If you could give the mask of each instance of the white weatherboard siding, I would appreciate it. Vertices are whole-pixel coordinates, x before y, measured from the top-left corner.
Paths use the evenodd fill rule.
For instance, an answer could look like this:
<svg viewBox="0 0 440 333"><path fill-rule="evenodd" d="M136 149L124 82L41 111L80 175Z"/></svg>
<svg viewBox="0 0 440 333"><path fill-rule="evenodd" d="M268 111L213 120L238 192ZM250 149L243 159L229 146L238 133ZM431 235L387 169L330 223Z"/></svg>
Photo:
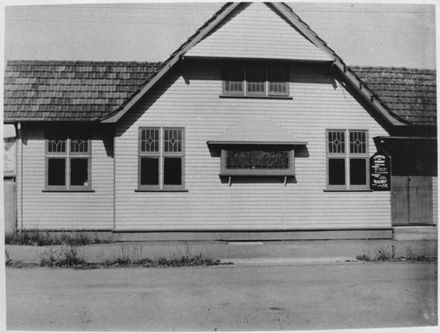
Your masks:
<svg viewBox="0 0 440 333"><path fill-rule="evenodd" d="M183 66L183 77L173 72L134 107L117 125L115 142L116 198L116 230L147 230L280 229L378 228L391 226L390 205L390 192L324 192L326 180L325 129L368 129L370 156L376 152L373 137L388 134L355 99L340 85L312 66L296 65L291 68L290 92L292 100L268 99L218 98L222 91L221 68L213 63L209 65L199 62ZM247 122L265 122L283 127L298 141L307 142L309 157L295 157L296 181L285 186L281 182L232 182L231 186L220 181L220 157L211 155L206 142L216 138L238 123ZM138 167L138 129L144 126L174 126L185 127L185 181L187 192L136 192Z"/></svg>
<svg viewBox="0 0 440 333"><path fill-rule="evenodd" d="M53 230L66 229L76 230L81 229L111 229L113 225L113 157L108 156L100 134L95 132L92 142L91 180L93 192L42 192L45 188L45 144L43 129L28 125L24 126L24 139L23 152L25 157L23 161L23 229Z"/></svg>
<svg viewBox="0 0 440 333"><path fill-rule="evenodd" d="M219 57L254 58L310 60L319 60L328 61L332 59L329 55L318 48L305 38L265 4L261 3L253 3L227 20L226 22L187 52L186 56Z"/></svg>

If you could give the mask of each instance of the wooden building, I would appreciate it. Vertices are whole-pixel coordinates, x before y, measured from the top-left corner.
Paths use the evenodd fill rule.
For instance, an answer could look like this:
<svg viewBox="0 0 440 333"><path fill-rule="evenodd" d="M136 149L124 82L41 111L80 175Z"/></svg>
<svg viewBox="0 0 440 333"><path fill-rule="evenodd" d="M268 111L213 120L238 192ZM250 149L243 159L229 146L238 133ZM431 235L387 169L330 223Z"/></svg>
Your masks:
<svg viewBox="0 0 440 333"><path fill-rule="evenodd" d="M141 234L150 239L206 239L391 238L394 226L415 224L434 227L437 223L436 83L434 71L396 68L350 67L284 3L227 3L163 63L38 61L11 61L7 64L5 80L5 122L17 126L17 226L19 230L94 230Z"/></svg>

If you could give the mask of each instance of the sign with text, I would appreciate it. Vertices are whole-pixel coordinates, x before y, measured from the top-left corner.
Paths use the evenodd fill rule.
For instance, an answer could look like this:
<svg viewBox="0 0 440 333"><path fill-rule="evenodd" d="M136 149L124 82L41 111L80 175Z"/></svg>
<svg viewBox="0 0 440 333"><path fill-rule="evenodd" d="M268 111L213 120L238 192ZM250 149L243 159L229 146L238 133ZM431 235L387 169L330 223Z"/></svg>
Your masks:
<svg viewBox="0 0 440 333"><path fill-rule="evenodd" d="M374 191L390 191L391 183L390 184L391 172L391 168L390 157L386 154L380 152L376 152L370 159L370 188Z"/></svg>

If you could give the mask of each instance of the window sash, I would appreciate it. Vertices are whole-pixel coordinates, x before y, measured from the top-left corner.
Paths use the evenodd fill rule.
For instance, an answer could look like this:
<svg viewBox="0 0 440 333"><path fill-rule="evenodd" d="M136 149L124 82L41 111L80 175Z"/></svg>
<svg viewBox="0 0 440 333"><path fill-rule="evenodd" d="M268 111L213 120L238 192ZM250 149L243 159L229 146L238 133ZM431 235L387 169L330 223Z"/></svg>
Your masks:
<svg viewBox="0 0 440 333"><path fill-rule="evenodd" d="M58 140L54 134L50 133L49 135L46 135L46 173L45 188L48 190L62 190L66 191L75 190L86 190L91 189L91 139L83 137L70 136L66 133L61 134L62 139L59 140L65 141L64 146L65 147L64 152L55 151L51 151L50 147L53 140ZM87 159L87 171L88 185L71 185L71 159L82 159ZM61 158L65 160L65 185L49 185L49 159ZM77 139L83 140L87 143L82 145L87 147L87 151L79 152L73 152L71 144L73 140L79 140Z"/></svg>
<svg viewBox="0 0 440 333"><path fill-rule="evenodd" d="M139 135L139 153L145 155L155 155L160 154L160 147L161 137L159 128L151 127L147 128L141 128Z"/></svg>
<svg viewBox="0 0 440 333"><path fill-rule="evenodd" d="M231 95L244 95L245 71L244 67L239 65L234 64L230 65L225 69L223 85L223 90L224 94Z"/></svg>
<svg viewBox="0 0 440 333"><path fill-rule="evenodd" d="M269 96L288 96L289 92L288 81L289 83L289 74L288 67L280 65L276 66L269 66L267 69L268 93Z"/></svg>
<svg viewBox="0 0 440 333"><path fill-rule="evenodd" d="M326 130L326 188L334 190L367 190L370 188L369 171L369 143L368 130L336 129ZM344 159L345 177L345 184L330 184L330 159ZM352 177L351 162L352 159L356 159L365 160L365 184L352 184L351 175ZM331 145L331 141L336 138L339 140L343 140L343 148L338 145ZM358 144L354 150L353 147L354 139L361 137L362 141L361 145ZM340 133L344 133L343 137Z"/></svg>
<svg viewBox="0 0 440 333"><path fill-rule="evenodd" d="M237 64L229 65L224 69L223 94L227 96L271 97L284 96L289 96L289 69L288 65L256 63L250 63L246 64Z"/></svg>
<svg viewBox="0 0 440 333"><path fill-rule="evenodd" d="M185 186L185 129L182 127L151 127L147 128L143 127L139 129L138 180L138 189L143 190L182 190ZM159 177L158 184L142 184L142 172L141 168L142 158L154 158L158 159ZM180 174L181 184L165 184L165 158L177 158L181 159L181 167ZM158 130L159 134L158 152L148 152L142 151L141 147L142 141L141 143L142 131L146 129L151 129Z"/></svg>
<svg viewBox="0 0 440 333"><path fill-rule="evenodd" d="M245 71L246 93L249 96L266 96L267 94L266 83L267 85L267 73L265 65L258 65L252 64L254 65L249 65L245 66Z"/></svg>

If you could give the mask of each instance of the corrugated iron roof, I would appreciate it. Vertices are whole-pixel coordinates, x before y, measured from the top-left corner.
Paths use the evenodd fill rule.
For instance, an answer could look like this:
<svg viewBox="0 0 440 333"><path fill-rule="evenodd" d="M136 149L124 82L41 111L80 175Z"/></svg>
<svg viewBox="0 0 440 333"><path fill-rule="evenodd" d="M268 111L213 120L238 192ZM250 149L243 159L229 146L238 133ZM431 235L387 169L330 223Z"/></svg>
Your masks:
<svg viewBox="0 0 440 333"><path fill-rule="evenodd" d="M394 114L407 121L412 125L431 126L436 126L437 119L436 112L436 70L430 70L414 69L390 67L366 67L354 66L350 68L376 95L388 108Z"/></svg>
<svg viewBox="0 0 440 333"><path fill-rule="evenodd" d="M8 61L5 73L4 110L4 122L27 121L89 121L96 120L112 112L119 107L135 93L152 75L161 64L148 62L106 62L84 61Z"/></svg>

